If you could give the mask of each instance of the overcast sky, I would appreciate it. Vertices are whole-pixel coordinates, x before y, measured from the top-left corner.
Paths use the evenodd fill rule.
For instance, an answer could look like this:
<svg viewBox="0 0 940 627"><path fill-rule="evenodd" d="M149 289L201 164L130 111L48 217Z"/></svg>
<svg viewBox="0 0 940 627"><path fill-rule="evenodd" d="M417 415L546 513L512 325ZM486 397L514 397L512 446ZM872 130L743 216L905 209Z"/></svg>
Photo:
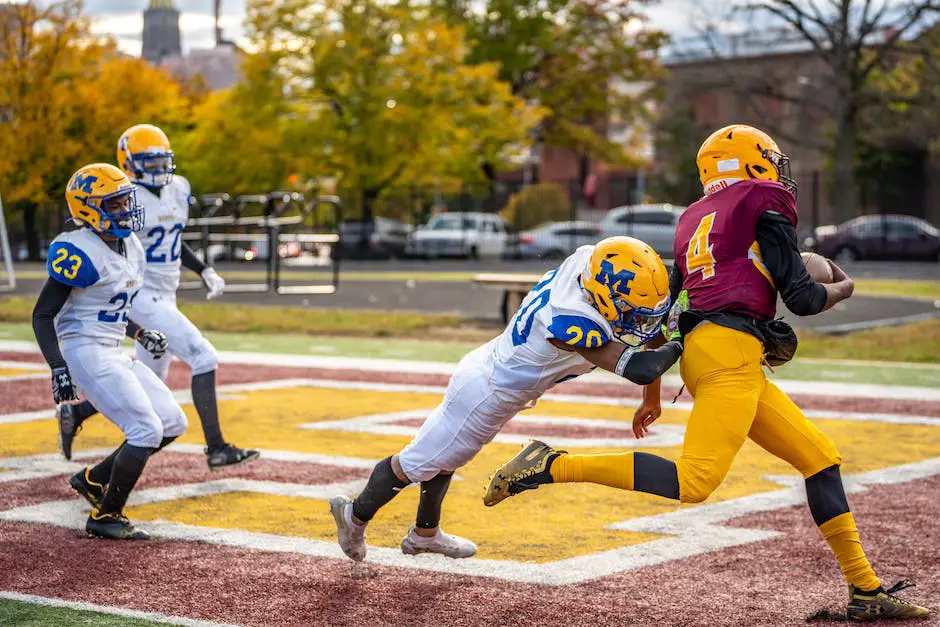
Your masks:
<svg viewBox="0 0 940 627"><path fill-rule="evenodd" d="M140 55L143 12L150 0L86 0L86 11L96 18L95 31L109 34L117 38L122 51L135 55ZM184 51L201 48L208 48L214 46L213 19L213 0L175 0L175 5L181 12L182 43ZM689 0L666 0L647 9L652 25L672 33L688 30L689 23L682 8ZM222 15L221 24L224 37L238 41L244 35L241 23L244 18L246 0L222 0Z"/></svg>

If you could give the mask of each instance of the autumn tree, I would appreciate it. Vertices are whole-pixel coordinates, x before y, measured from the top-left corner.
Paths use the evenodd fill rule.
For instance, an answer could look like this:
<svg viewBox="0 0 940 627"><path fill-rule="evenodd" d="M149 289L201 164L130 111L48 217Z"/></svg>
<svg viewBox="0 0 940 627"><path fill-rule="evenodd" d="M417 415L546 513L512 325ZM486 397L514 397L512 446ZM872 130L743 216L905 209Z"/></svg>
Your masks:
<svg viewBox="0 0 940 627"><path fill-rule="evenodd" d="M302 122L294 139L306 153L308 163L320 173L337 173L343 186L361 192L364 218L370 220L376 198L391 185L433 181L449 177L471 180L480 177L480 162L502 163L505 147L525 141L527 132L539 119L541 110L512 95L510 86L499 80L499 67L493 63L467 64L468 49L461 26L449 25L420 7L374 1L330 0L314 5L300 0L253 0L249 3L247 29L260 59L267 63L289 97L289 114Z"/></svg>
<svg viewBox="0 0 940 627"><path fill-rule="evenodd" d="M820 82L827 87L825 100L819 99L817 94L806 95L814 100L814 106L822 108L834 124L829 152L833 163L834 183L831 200L837 216L846 217L857 207L856 165L861 124L865 110L886 105L873 88L873 76L897 63L899 49L939 14L940 4L937 0L807 0L801 3L790 0L757 0L746 5L746 9L759 17L768 16L792 29L823 63L825 73Z"/></svg>
<svg viewBox="0 0 940 627"><path fill-rule="evenodd" d="M11 225L24 230L30 259L39 259L40 221L49 217L48 208L60 206L68 178L79 167L92 161L114 161L116 142L121 132L130 125L144 121L171 125L184 116L178 85L168 76L138 60L119 57L113 42L92 36L80 0L62 0L48 3L31 2L2 5L0 12L0 129L0 189L5 205L12 210Z"/></svg>
<svg viewBox="0 0 940 627"><path fill-rule="evenodd" d="M612 164L630 160L632 149L607 138L606 122L617 119L628 129L644 128L650 118L647 104L658 95L650 89L660 74L656 53L665 41L665 34L645 27L642 13L643 1L631 0L430 0L434 9L453 23L465 25L472 47L469 61L500 64L500 78L512 85L513 94L545 106L549 112L535 140L571 149L581 154L583 163L589 158L599 158ZM582 177L588 174L582 162Z"/></svg>

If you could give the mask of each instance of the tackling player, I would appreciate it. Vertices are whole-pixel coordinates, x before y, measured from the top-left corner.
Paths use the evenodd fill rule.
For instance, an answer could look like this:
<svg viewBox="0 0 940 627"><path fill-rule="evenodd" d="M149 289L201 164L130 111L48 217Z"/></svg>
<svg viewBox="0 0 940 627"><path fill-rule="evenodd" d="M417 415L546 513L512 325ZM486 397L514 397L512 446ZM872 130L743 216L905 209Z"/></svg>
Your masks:
<svg viewBox="0 0 940 627"><path fill-rule="evenodd" d="M207 446L206 452L209 469L215 470L249 461L259 456L258 450L245 450L225 441L220 428L216 395L216 371L219 361L215 349L176 305L176 292L179 285L181 265L199 274L207 287L207 301L224 293L225 281L211 268L206 266L181 238L188 218L191 190L187 180L175 173L174 156L168 139L160 128L144 124L131 127L119 138L117 149L117 164L136 186L137 197L144 210L144 221L139 235L146 252L144 284L134 306L134 317L148 328L160 330L168 339L168 352L186 363L192 370L191 391L194 405L200 418ZM70 459L73 438L83 421L97 412L96 406L87 400L81 404L59 406L58 411L61 447L66 459ZM138 346L136 358L148 366L165 382L172 358L156 359Z"/></svg>
<svg viewBox="0 0 940 627"><path fill-rule="evenodd" d="M79 389L121 429L127 440L96 466L82 470L70 479L70 485L94 507L85 523L88 534L113 539L148 539L148 534L134 527L123 514L124 505L151 455L166 446L186 430L186 416L167 386L148 368L124 354L119 345L125 335L136 340L142 351L159 360L167 350L167 338L157 330L144 330L128 317L128 312L141 290L145 264L143 247L133 232L143 222L142 209L136 204L134 187L121 171L109 164L92 164L79 169L69 181L65 195L72 220L83 228L58 235L50 246L47 262L48 278L33 310L33 329L42 352L52 372L53 400L58 404L76 403Z"/></svg>
<svg viewBox="0 0 940 627"><path fill-rule="evenodd" d="M675 363L681 352L680 342L669 342L654 350L636 351L659 334L660 323L670 306L668 274L659 256L644 243L628 237L615 237L579 249L555 269L547 273L526 297L503 334L465 356L451 378L441 404L431 413L412 442L399 453L377 463L364 490L353 500L341 495L330 501L341 548L352 560L361 561L366 556L365 529L378 510L411 482L422 483L416 522L402 542L400 547L405 554L438 553L454 558L469 557L476 553L476 546L468 540L446 534L439 528L441 505L454 471L468 463L518 412L532 407L540 396L560 382L585 374L598 366L644 386L652 382Z"/></svg>
<svg viewBox="0 0 940 627"><path fill-rule="evenodd" d="M688 503L703 502L724 479L738 450L747 437L803 474L811 514L836 557L849 588L848 618L860 620L921 617L929 611L893 595L908 585L903 582L885 591L862 550L856 525L846 499L840 473L841 457L833 444L762 371L765 353L774 354L771 329L778 293L792 313L805 316L820 313L852 295L854 283L831 261L834 283L822 285L810 278L797 249L795 183L790 176L789 161L770 137L753 126L735 125L716 130L703 144L696 158L705 196L685 210L678 223L674 249L676 262L670 277L671 297L688 303L689 309L678 317L678 331L685 339L680 373L694 400L680 458L675 462L642 452L599 455L570 455L534 441L495 473L483 501L491 506L512 495L547 483L589 482L649 493ZM634 420L634 432L639 438L660 414L659 404L643 403Z"/></svg>

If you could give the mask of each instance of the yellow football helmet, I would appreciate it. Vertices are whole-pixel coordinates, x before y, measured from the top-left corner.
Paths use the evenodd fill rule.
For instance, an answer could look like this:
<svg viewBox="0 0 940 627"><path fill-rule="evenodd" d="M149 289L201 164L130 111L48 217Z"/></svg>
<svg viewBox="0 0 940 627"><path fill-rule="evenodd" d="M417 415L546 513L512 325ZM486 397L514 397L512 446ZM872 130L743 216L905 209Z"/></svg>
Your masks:
<svg viewBox="0 0 940 627"><path fill-rule="evenodd" d="M174 154L167 136L160 128L147 124L138 124L126 130L121 136L117 145L117 163L131 181L152 188L160 188L170 183L175 170Z"/></svg>
<svg viewBox="0 0 940 627"><path fill-rule="evenodd" d="M706 193L711 193L725 187L722 183L726 179L764 179L781 183L795 195L797 190L796 184L790 173L790 159L782 153L774 140L764 132L754 127L739 124L724 127L716 131L706 139L699 150L696 160L702 184Z"/></svg>
<svg viewBox="0 0 940 627"><path fill-rule="evenodd" d="M104 163L96 163L82 167L71 176L66 191L66 200L72 220L97 232L120 238L126 237L143 226L143 208L137 204L134 186L121 170L112 165ZM127 207L123 208L123 203L113 201L127 195ZM120 210L114 210L114 205L120 205Z"/></svg>
<svg viewBox="0 0 940 627"><path fill-rule="evenodd" d="M659 255L645 243L634 238L619 236L605 239L596 244L590 260L581 277L582 288L589 301L612 326L615 336L628 345L639 346L653 339L660 330L662 318L668 313L670 306L669 283L668 273Z"/></svg>

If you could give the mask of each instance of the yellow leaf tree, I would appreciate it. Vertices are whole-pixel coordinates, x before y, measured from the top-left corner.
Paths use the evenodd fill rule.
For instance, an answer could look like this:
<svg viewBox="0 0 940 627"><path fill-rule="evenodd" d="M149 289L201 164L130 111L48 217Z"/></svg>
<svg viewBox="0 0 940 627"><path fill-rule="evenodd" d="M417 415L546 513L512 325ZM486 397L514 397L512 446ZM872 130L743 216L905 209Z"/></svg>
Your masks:
<svg viewBox="0 0 940 627"><path fill-rule="evenodd" d="M539 121L544 112L512 95L510 86L499 80L496 64L471 65L465 61L469 52L462 28L450 26L419 7L372 1L328 0L314 5L298 0L250 0L247 26L258 56L282 82L281 94L289 94L289 109L299 124L290 149L304 155L308 165L318 169L309 175L338 175L342 185L361 194L363 219L370 219L375 201L391 185L425 182L451 177L465 180L480 179L482 162L499 163L506 148L524 142L529 129Z"/></svg>

